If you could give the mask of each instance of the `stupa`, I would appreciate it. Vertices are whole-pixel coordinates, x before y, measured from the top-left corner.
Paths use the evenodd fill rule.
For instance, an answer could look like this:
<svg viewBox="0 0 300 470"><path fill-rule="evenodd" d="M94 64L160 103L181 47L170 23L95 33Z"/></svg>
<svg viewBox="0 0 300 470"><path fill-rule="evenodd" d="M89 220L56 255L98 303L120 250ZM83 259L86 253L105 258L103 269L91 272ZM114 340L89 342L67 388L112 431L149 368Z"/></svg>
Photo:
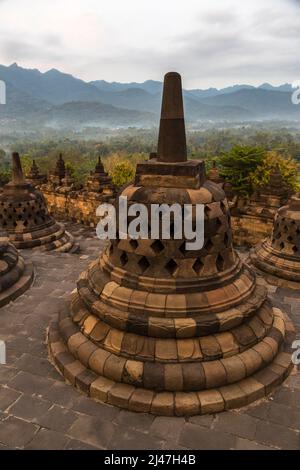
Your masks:
<svg viewBox="0 0 300 470"><path fill-rule="evenodd" d="M47 179L46 176L46 175L41 174L35 160L33 160L32 163L32 165L29 172L27 176L27 178L33 186L40 186L40 185L45 183Z"/></svg>
<svg viewBox="0 0 300 470"><path fill-rule="evenodd" d="M46 201L42 193L32 186L29 181L24 179L20 158L18 153L12 153L12 180L4 188L0 198L0 227L7 232L10 242L14 244L17 249L36 248L45 251L53 250L63 252L73 250L79 248L74 242L73 237L65 229L64 225L55 221L48 211Z"/></svg>
<svg viewBox="0 0 300 470"><path fill-rule="evenodd" d="M49 182L47 183L51 186L56 187L61 186L62 182L65 177L66 173L65 163L63 159L62 154L60 153L55 166L53 173L50 173L49 178Z"/></svg>
<svg viewBox="0 0 300 470"><path fill-rule="evenodd" d="M224 191L216 184L206 179L204 162L187 159L181 80L180 74L171 71L165 77L157 156L137 166L135 181L124 188L121 194L127 196L128 204L143 203L148 207L153 203L203 204L205 215L205 244L201 250L186 250L186 239L122 239L111 240L106 250L81 276L69 304L61 311L57 322L51 324L48 336L49 352L54 363L68 381L83 392L97 400L137 412L148 412L159 415L187 415L211 413L242 406L264 396L285 379L291 369L291 355L287 350L293 334L293 329L289 319L266 298L266 287L257 283L255 273L242 262L232 247L230 216Z"/></svg>
<svg viewBox="0 0 300 470"><path fill-rule="evenodd" d="M100 157L99 155L94 171L91 171L89 176L86 182L85 189L89 192L93 193L106 195L113 196L115 189L112 183L111 179L105 171Z"/></svg>
<svg viewBox="0 0 300 470"><path fill-rule="evenodd" d="M279 167L275 166L270 174L268 183L261 186L256 189L251 197L247 199L238 199L236 204L231 208L233 232L234 234L234 241L237 246L247 246L252 247L263 241L272 231L274 217L279 208L286 204L291 194L291 189L283 180Z"/></svg>
<svg viewBox="0 0 300 470"><path fill-rule="evenodd" d="M300 193L296 196L292 196L288 204L280 208L275 216L272 234L259 245L252 250L250 254L250 260L262 273L264 278L272 284L298 289L300 289Z"/></svg>
<svg viewBox="0 0 300 470"><path fill-rule="evenodd" d="M31 263L27 261L25 262L22 256L20 256L16 248L10 243L6 234L3 230L0 229L0 308L13 300L14 300L29 288L33 279L33 267Z"/></svg>
<svg viewBox="0 0 300 470"><path fill-rule="evenodd" d="M221 176L215 160L212 162L212 166L208 172L207 178L211 181L218 184L224 191L227 198L230 202L230 206L231 204L231 200L233 200L234 196L235 196L230 183L225 181Z"/></svg>

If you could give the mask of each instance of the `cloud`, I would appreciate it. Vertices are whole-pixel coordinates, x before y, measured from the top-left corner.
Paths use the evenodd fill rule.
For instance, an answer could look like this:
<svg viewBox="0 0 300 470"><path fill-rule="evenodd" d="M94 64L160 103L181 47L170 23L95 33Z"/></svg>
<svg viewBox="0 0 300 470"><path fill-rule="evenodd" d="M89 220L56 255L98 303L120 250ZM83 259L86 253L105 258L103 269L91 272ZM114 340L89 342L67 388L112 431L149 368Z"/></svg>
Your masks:
<svg viewBox="0 0 300 470"><path fill-rule="evenodd" d="M188 0L188 8L179 0L151 0L131 0L127 2L120 0L64 0L63 4L58 0L38 2L34 0L0 0L2 31L0 35L0 63L20 62L24 66L42 69L58 68L88 80L101 79L123 81L141 81L149 78L161 79L166 70L175 69L182 73L188 87L222 86L240 82L259 83L269 81L274 83L297 80L300 76L300 66L297 62L297 52L300 46L299 32L300 28L300 19L297 13L300 0L253 0L247 3L236 0L212 0L208 2Z"/></svg>

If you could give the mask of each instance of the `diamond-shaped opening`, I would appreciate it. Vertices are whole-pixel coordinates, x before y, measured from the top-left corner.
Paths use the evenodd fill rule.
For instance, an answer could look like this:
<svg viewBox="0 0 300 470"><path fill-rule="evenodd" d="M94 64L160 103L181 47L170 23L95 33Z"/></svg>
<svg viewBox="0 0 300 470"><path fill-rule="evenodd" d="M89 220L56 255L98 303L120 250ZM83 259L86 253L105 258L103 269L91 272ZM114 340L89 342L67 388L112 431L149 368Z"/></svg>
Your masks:
<svg viewBox="0 0 300 470"><path fill-rule="evenodd" d="M214 219L216 220L216 224L217 230L221 227L222 227L223 224L222 223L221 219L219 218Z"/></svg>
<svg viewBox="0 0 300 470"><path fill-rule="evenodd" d="M288 241L291 242L293 241L293 238L290 234L287 238Z"/></svg>
<svg viewBox="0 0 300 470"><path fill-rule="evenodd" d="M208 239L205 244L204 247L209 253L212 249L214 245L213 244L211 240L209 239Z"/></svg>
<svg viewBox="0 0 300 470"><path fill-rule="evenodd" d="M285 245L284 242L281 242L279 246L280 246L280 249L283 249Z"/></svg>
<svg viewBox="0 0 300 470"><path fill-rule="evenodd" d="M293 248L292 249L295 254L299 252L297 251L299 251L297 246L293 246Z"/></svg>
<svg viewBox="0 0 300 470"><path fill-rule="evenodd" d="M172 259L170 259L168 263L165 266L166 270L168 271L171 276L173 276L178 267L177 263Z"/></svg>
<svg viewBox="0 0 300 470"><path fill-rule="evenodd" d="M209 218L209 214L211 211L210 207L206 205L205 204L204 212L206 217Z"/></svg>
<svg viewBox="0 0 300 470"><path fill-rule="evenodd" d="M147 258L145 256L143 257L139 260L138 264L143 273L149 268L150 264Z"/></svg>
<svg viewBox="0 0 300 470"><path fill-rule="evenodd" d="M224 270L224 265L225 263L223 258L219 253L216 260L216 266L218 271L220 272Z"/></svg>
<svg viewBox="0 0 300 470"><path fill-rule="evenodd" d="M125 266L128 261L128 257L126 253L127 252L123 252L121 256L120 257L120 261L123 267L124 266Z"/></svg>
<svg viewBox="0 0 300 470"><path fill-rule="evenodd" d="M196 272L199 276L200 272L204 266L204 265L200 258L197 258L192 267L194 268L192 269Z"/></svg>
<svg viewBox="0 0 300 470"><path fill-rule="evenodd" d="M155 242L151 244L151 247L156 254L157 254L161 253L164 249L165 248L163 244L160 240L156 240Z"/></svg>
<svg viewBox="0 0 300 470"><path fill-rule="evenodd" d="M138 244L137 240L133 239L130 239L129 243L131 247L135 250L138 246Z"/></svg>
<svg viewBox="0 0 300 470"><path fill-rule="evenodd" d="M227 210L226 206L223 201L221 201L220 206L221 209L224 214L228 213L227 212Z"/></svg>
<svg viewBox="0 0 300 470"><path fill-rule="evenodd" d="M224 240L224 244L227 248L230 244L230 238L227 233L224 234L224 238L223 242Z"/></svg>

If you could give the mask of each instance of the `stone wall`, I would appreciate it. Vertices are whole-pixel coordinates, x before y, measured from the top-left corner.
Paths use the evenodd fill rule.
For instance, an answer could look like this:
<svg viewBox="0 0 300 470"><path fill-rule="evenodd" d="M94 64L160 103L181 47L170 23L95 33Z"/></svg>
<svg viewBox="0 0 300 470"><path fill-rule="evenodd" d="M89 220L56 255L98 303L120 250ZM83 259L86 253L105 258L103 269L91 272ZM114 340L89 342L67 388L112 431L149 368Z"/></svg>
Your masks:
<svg viewBox="0 0 300 470"><path fill-rule="evenodd" d="M263 241L267 237L271 234L273 226L273 219L262 217L263 216L258 217L251 215L246 215L244 214L239 216L235 215L231 217L233 237L233 241L236 246L243 247L251 247Z"/></svg>
<svg viewBox="0 0 300 470"><path fill-rule="evenodd" d="M58 218L63 218L95 228L99 221L99 217L96 216L97 207L104 202L113 202L113 199L87 193L78 192L74 191L66 193L61 193L54 191L43 189L43 193L48 203L48 208L50 212Z"/></svg>

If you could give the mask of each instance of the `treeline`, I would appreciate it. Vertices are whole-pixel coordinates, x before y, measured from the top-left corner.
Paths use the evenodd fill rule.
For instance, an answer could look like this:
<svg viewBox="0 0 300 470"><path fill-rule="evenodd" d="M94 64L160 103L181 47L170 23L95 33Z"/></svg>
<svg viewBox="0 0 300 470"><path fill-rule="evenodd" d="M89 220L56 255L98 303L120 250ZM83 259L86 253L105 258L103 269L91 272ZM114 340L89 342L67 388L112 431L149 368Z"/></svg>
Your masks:
<svg viewBox="0 0 300 470"><path fill-rule="evenodd" d="M77 138L73 136L68 138L44 138L35 140L25 139L18 139L6 147L5 151L0 147L0 185L8 180L10 175L10 151L17 151L21 154L25 174L29 171L33 158L36 162L42 173L47 173L53 169L58 155L62 153L64 159L73 173L74 179L79 183L83 183L87 176L94 167L99 154L101 156L105 167L118 186L132 177L136 164L148 158L149 153L156 150L157 136L157 130L129 129L104 135L102 140ZM287 175L290 184L295 184L295 162L300 162L300 131L291 132L286 129L266 130L256 130L247 126L234 129L219 129L187 132L188 156L193 159L206 159L208 170L215 159L218 163L225 179L236 181L236 176L240 170L240 166L245 159L252 161L251 154L258 152L259 157L254 159L254 164L245 165L247 174L253 173L258 165L261 165L265 155L273 152L273 158L268 157L268 163L278 161L274 153L282 159L279 166L287 162L294 176ZM254 184L259 184L259 178L256 174L252 179L252 183L242 184L242 192L249 192ZM265 182L268 173L267 169L260 172ZM237 173L232 166L232 160L237 162Z"/></svg>

